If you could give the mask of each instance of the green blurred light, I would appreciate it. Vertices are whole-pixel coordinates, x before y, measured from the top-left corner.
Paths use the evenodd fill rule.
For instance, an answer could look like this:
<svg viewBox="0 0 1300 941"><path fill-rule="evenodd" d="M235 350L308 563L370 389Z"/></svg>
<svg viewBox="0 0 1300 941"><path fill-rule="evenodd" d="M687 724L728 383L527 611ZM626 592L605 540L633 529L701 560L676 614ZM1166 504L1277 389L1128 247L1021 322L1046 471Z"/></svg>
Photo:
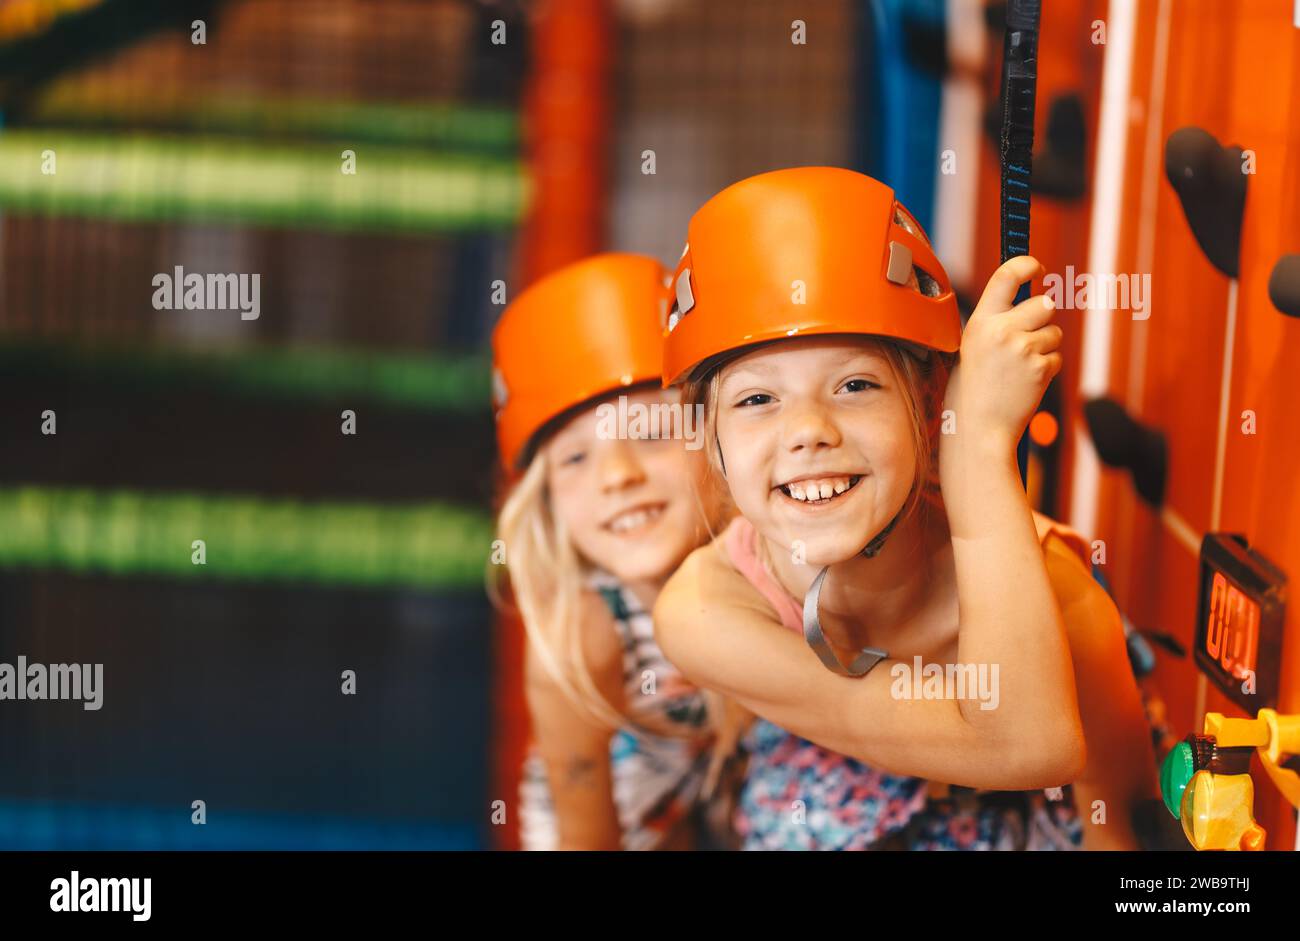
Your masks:
<svg viewBox="0 0 1300 941"><path fill-rule="evenodd" d="M522 164L512 158L433 155L420 150L376 145L321 144L261 145L235 139L211 137L75 134L60 130L14 129L0 133L0 208L10 212L137 221L172 221L417 234L469 232L513 227L520 219L528 196ZM356 150L356 174L342 173L342 149ZM56 173L43 172L52 153Z"/></svg>
<svg viewBox="0 0 1300 941"><path fill-rule="evenodd" d="M0 489L0 569L62 569L82 573L103 572L121 576L159 575L190 579L310 582L316 584L431 589L481 588L494 534L491 516L480 510L435 502L395 505L333 502L316 503L245 496L139 492L25 486ZM205 542L206 565L192 563L193 541Z"/></svg>
<svg viewBox="0 0 1300 941"><path fill-rule="evenodd" d="M297 96L290 98L251 95L228 91L203 93L184 89L158 89L119 82L92 92L76 86L54 88L23 113L24 125L75 127L172 129L214 134L238 134L260 137L314 137L350 142L354 150L359 143L380 143L512 155L517 152L520 140L519 113L512 109L461 103L362 101Z"/></svg>

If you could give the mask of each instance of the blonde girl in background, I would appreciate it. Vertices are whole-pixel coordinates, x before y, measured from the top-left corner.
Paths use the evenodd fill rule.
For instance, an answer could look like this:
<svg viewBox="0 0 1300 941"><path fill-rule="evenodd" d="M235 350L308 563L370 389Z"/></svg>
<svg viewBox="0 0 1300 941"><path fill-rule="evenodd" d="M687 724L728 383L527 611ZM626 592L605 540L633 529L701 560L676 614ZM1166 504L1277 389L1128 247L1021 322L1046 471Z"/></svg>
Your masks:
<svg viewBox="0 0 1300 941"><path fill-rule="evenodd" d="M497 530L505 548L510 591L527 633L524 682L534 733L521 791L521 837L525 849L632 849L687 848L697 844L694 811L707 770L710 738L705 700L663 657L654 639L649 613L664 582L688 553L709 537L689 476L704 469L703 453L682 438L687 424L628 422L635 435L615 427L617 415L670 415L679 391L660 389L662 327L667 305L667 273L653 258L606 253L571 265L539 280L506 309L493 334L494 398L500 455L512 482L499 513Z"/></svg>
<svg viewBox="0 0 1300 941"><path fill-rule="evenodd" d="M1135 848L1129 808L1151 792L1155 770L1117 609L1089 572L1087 546L1080 535L1030 509L1015 463L1015 446L1062 358L1051 300L1039 295L1013 306L1017 287L1043 273L1034 258L1016 257L995 272L963 332L949 281L920 228L887 186L866 176L834 168L798 168L754 176L719 193L694 215L677 273L665 350L665 385L685 384L685 401L703 403L712 468L740 514L716 540L692 554L662 592L654 613L660 645L687 676L761 716L746 742L751 758L736 823L750 848ZM1057 801L1005 793L1071 785Z"/></svg>

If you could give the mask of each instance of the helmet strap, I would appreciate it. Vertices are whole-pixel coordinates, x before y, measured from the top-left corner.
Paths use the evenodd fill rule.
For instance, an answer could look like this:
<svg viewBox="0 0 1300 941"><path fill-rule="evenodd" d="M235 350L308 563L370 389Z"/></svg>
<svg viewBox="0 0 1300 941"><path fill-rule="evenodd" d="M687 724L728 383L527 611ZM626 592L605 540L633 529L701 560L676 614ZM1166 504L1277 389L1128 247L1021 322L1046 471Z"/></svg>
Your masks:
<svg viewBox="0 0 1300 941"><path fill-rule="evenodd" d="M814 579L805 596L803 607L803 631L806 642L826 667L836 674L855 678L863 676L882 660L888 658L888 652L881 648L865 647L860 650L848 667L843 666L826 640L819 618L819 600L821 591L829 572L829 566L824 566ZM898 522L903 512L901 508L893 519L876 535L860 553L864 558L873 558L880 552L886 539Z"/></svg>
<svg viewBox="0 0 1300 941"><path fill-rule="evenodd" d="M874 558L882 549L886 539L898 522L902 514L902 508L893 518L859 553L865 558Z"/></svg>
<svg viewBox="0 0 1300 941"><path fill-rule="evenodd" d="M882 660L888 657L888 652L880 648L868 647L862 648L847 667L843 666L826 640L819 619L819 597L829 570L827 565L816 576L805 597L803 608L803 631L806 642L826 667L836 674L855 678L863 676Z"/></svg>

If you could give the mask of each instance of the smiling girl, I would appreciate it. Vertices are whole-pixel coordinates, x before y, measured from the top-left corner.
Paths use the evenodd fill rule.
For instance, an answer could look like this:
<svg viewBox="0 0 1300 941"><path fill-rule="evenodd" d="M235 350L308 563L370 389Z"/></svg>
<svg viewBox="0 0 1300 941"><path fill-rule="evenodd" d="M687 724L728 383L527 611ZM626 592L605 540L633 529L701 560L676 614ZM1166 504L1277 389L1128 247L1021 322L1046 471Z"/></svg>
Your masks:
<svg viewBox="0 0 1300 941"><path fill-rule="evenodd" d="M647 849L691 846L691 813L702 785L707 742L705 698L664 659L654 639L649 612L666 578L708 535L688 478L703 467L668 423L641 430L612 427L607 415L622 396L622 414L661 414L679 404L677 391L659 388L666 273L652 258L608 253L568 266L539 281L507 308L494 332L494 399L501 458L514 479L498 519L514 599L526 628L525 682L534 738L522 785L521 832L525 849Z"/></svg>
<svg viewBox="0 0 1300 941"><path fill-rule="evenodd" d="M1133 846L1129 805L1150 792L1154 767L1116 608L1089 574L1087 546L1079 535L1030 509L1015 463L1015 445L1061 360L1052 303L1041 295L1012 306L1018 285L1043 273L1032 257L1013 258L994 274L963 332L948 279L920 228L883 183L832 167L763 173L715 195L694 217L675 278L676 300L665 341L664 384L686 384L685 400L705 404L705 437L712 464L740 514L717 540L692 554L662 592L654 612L658 639L670 659L697 684L724 694L761 717L748 741L751 758L738 824L749 847L815 848L1069 846ZM978 684L917 683L911 675L919 662L926 676L980 677L997 687L977 696ZM1050 788L1075 783L1050 810L1040 797L976 793Z"/></svg>

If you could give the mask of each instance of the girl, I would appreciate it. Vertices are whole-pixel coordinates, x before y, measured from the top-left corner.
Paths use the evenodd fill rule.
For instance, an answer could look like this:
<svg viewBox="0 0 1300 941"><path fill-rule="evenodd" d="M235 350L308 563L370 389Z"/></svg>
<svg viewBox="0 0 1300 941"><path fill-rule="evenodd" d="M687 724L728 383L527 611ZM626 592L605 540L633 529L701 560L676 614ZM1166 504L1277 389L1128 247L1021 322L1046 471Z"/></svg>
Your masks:
<svg viewBox="0 0 1300 941"><path fill-rule="evenodd" d="M655 610L657 636L668 657L699 685L726 694L761 717L750 738L751 762L737 822L749 847L923 847L1074 846L1080 827L1062 800L1055 814L1009 797L952 796L926 779L978 789L1027 790L1073 784L1073 799L1087 814L1086 846L1133 847L1128 806L1151 792L1153 763L1116 608L1089 575L1086 543L1076 533L1030 510L1014 461L1015 444L1061 360L1051 301L1042 296L1011 306L1018 285L1043 273L1032 257L1013 258L995 273L963 333L947 277L919 227L886 186L860 174L829 168L801 168L764 174L738 183L711 199L691 220L665 343L664 384L686 383L686 401L703 403L711 462L741 514L716 541L692 554L662 592Z"/></svg>
<svg viewBox="0 0 1300 941"><path fill-rule="evenodd" d="M525 680L536 745L525 766L521 812L522 843L527 849L646 849L690 846L689 814L701 788L707 741L705 700L664 659L654 640L649 612L667 576L708 534L686 479L692 471L689 451L662 423L630 437L612 421L618 415L671 415L679 396L659 387L667 273L652 258L608 253L569 266L537 282L506 309L494 332L494 400L501 458L515 479L498 519L513 593L526 630Z"/></svg>

